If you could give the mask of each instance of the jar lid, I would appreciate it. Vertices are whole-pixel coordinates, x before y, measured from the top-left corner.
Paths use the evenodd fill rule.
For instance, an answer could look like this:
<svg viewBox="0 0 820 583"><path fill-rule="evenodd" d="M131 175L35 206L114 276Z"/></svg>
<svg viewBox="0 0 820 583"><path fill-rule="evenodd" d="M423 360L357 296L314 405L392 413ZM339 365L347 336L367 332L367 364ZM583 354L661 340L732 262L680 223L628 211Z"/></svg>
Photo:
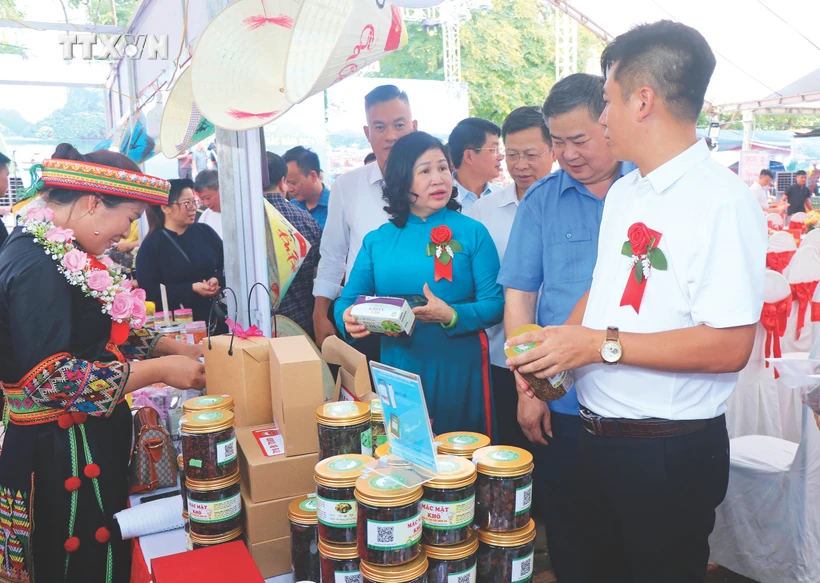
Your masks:
<svg viewBox="0 0 820 583"><path fill-rule="evenodd" d="M376 583L405 583L421 577L428 571L428 562L426 554L423 549L416 558L408 563L396 566L384 566L371 564L362 560L360 564L360 569L362 576Z"/></svg>
<svg viewBox="0 0 820 583"><path fill-rule="evenodd" d="M318 549L321 554L332 559L343 560L358 559L359 557L357 545L337 545L320 538L318 545Z"/></svg>
<svg viewBox="0 0 820 583"><path fill-rule="evenodd" d="M182 454L177 455L177 465L179 469L184 471L184 462Z"/></svg>
<svg viewBox="0 0 820 583"><path fill-rule="evenodd" d="M377 398L372 400L369 404L371 415L371 417L375 420L384 422L384 417L383 406L381 400Z"/></svg>
<svg viewBox="0 0 820 583"><path fill-rule="evenodd" d="M504 348L504 352L506 356L511 358L524 353L538 346L541 343L535 342L513 346L508 346L505 341ZM527 324L517 328L507 337L513 337L532 332L537 332L542 330L542 328L535 324Z"/></svg>
<svg viewBox="0 0 820 583"><path fill-rule="evenodd" d="M474 463L464 457L450 456L446 457L438 456L438 475L430 481L425 483L426 487L446 489L452 489L461 488L474 483L477 478L476 467Z"/></svg>
<svg viewBox="0 0 820 583"><path fill-rule="evenodd" d="M466 558L476 553L479 545L479 539L477 531L472 531L469 539L462 543L450 546L441 546L423 545L424 550L429 558L440 560L458 560Z"/></svg>
<svg viewBox="0 0 820 583"><path fill-rule="evenodd" d="M186 400L183 404L183 409L184 413L196 412L216 409L221 410L225 409L229 410L233 410L234 406L234 400L232 396L228 395L206 395Z"/></svg>
<svg viewBox="0 0 820 583"><path fill-rule="evenodd" d="M197 480L186 477L186 486L189 490L200 491L213 491L223 489L239 483L240 479L239 468L235 472L225 477L212 480Z"/></svg>
<svg viewBox="0 0 820 583"><path fill-rule="evenodd" d="M536 536L535 522L531 519L526 526L520 529L511 531L503 532L490 531L481 529L477 531L479 540L486 544L501 547L515 547L524 545L534 540Z"/></svg>
<svg viewBox="0 0 820 583"><path fill-rule="evenodd" d="M371 474L359 477L356 482L354 494L357 500L374 507L389 507L404 506L418 501L423 496L423 490L420 484L412 487L406 487L407 479L397 471L389 476L377 474Z"/></svg>
<svg viewBox="0 0 820 583"><path fill-rule="evenodd" d="M375 449L374 454L375 459L379 459L387 456L392 454L392 450L390 446L389 442L383 444Z"/></svg>
<svg viewBox="0 0 820 583"><path fill-rule="evenodd" d="M243 527L239 527L222 535L198 535L192 532L190 534L191 542L202 545L215 545L231 541L240 537L243 533Z"/></svg>
<svg viewBox="0 0 820 583"><path fill-rule="evenodd" d="M288 519L292 522L307 525L313 525L317 524L317 508L315 496L302 496L292 501L288 506Z"/></svg>
<svg viewBox="0 0 820 583"><path fill-rule="evenodd" d="M533 457L531 453L521 448L509 446L491 446L477 450L473 455L473 460L477 467L478 472L486 475L500 477L514 477L523 475L533 471Z"/></svg>
<svg viewBox="0 0 820 583"><path fill-rule="evenodd" d="M370 420L370 409L368 404L359 402L347 401L328 403L324 404L317 409L316 416L317 422L325 426L340 427L356 425Z"/></svg>
<svg viewBox="0 0 820 583"><path fill-rule="evenodd" d="M438 453L443 454L458 455L470 457L475 450L489 446L491 442L490 438L482 434L469 432L452 432L437 436L436 441L439 443L438 448Z"/></svg>
<svg viewBox="0 0 820 583"><path fill-rule="evenodd" d="M203 434L214 433L234 426L234 414L230 410L208 410L188 414L181 419L181 428L183 432L191 434Z"/></svg>
<svg viewBox="0 0 820 583"><path fill-rule="evenodd" d="M353 487L358 479L366 469L365 464L374 461L372 457L359 454L343 454L324 459L315 466L315 480L317 484L329 487Z"/></svg>
<svg viewBox="0 0 820 583"><path fill-rule="evenodd" d="M189 519L189 512L185 510L183 510L182 514L182 518L186 521L190 520Z"/></svg>

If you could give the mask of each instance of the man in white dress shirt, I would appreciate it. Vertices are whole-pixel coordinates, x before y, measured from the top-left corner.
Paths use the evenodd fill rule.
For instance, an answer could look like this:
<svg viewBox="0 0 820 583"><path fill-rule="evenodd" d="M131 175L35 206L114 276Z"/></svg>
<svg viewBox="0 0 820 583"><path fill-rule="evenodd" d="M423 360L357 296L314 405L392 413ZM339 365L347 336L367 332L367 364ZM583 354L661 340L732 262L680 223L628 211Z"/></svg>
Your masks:
<svg viewBox="0 0 820 583"><path fill-rule="evenodd" d="M769 214L770 210L770 207L768 195L769 188L773 179L773 173L767 169L762 169L757 180L751 184L750 189L764 212Z"/></svg>
<svg viewBox="0 0 820 583"><path fill-rule="evenodd" d="M712 160L704 142L696 140L696 123L715 64L714 55L700 32L679 23L665 21L639 26L616 38L602 54L607 105L601 117L616 158L633 161L639 168L615 183L608 195L601 226L598 256L590 292L579 301L566 325L507 340L514 343L541 342L536 348L508 362L522 371L545 377L573 368L584 429L579 450L581 544L585 582L670 583L704 581L709 555L708 538L714 526L715 509L726 493L729 471L729 445L725 421L726 403L751 352L762 307L765 274L766 228L758 205L738 177Z"/></svg>
<svg viewBox="0 0 820 583"><path fill-rule="evenodd" d="M555 158L552 152L552 144L541 108L536 106L525 106L515 110L508 115L502 124L501 133L506 153L507 168L514 182L501 188L490 195L481 197L465 214L477 220L486 226L497 248L499 259L503 260L518 206L530 186L550 173ZM517 422L517 394L514 375L505 364L506 358L503 348L505 339L503 322L487 330L490 347L490 354L495 421L499 444L515 446L529 449L530 444Z"/></svg>
<svg viewBox="0 0 820 583"><path fill-rule="evenodd" d="M466 118L458 123L449 135L448 142L453 165L456 169L453 175L455 185L458 190L458 201L462 206L462 212L467 213L476 201L497 189L498 185L491 183L501 175L501 163L504 157L501 141L501 129L493 122L479 118Z"/></svg>
<svg viewBox="0 0 820 583"><path fill-rule="evenodd" d="M376 157L376 164L369 164L355 169L337 178L332 186L327 218L321 241L319 263L313 291L316 299L313 318L317 344L320 348L326 338L337 333L334 324L327 315L332 303L341 293L343 279L349 276L365 235L388 221L388 216L384 210L386 204L382 197L383 169L392 146L403 136L417 130L417 122L413 119L407 94L392 84L375 87L365 98L365 105L367 124L363 129ZM370 339L371 347L360 345L359 349L365 353L377 350L379 341L374 334Z"/></svg>
<svg viewBox="0 0 820 583"><path fill-rule="evenodd" d="M213 228L222 239L223 237L223 232L218 174L217 170L204 170L197 173L195 181L195 190L205 206L208 208L200 215L199 222L206 224Z"/></svg>

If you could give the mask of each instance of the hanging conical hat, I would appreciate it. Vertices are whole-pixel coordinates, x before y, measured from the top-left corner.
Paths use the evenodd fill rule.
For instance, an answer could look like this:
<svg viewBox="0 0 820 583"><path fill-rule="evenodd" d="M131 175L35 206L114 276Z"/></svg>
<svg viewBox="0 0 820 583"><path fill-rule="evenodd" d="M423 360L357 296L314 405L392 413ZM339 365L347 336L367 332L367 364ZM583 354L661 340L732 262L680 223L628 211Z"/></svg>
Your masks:
<svg viewBox="0 0 820 583"><path fill-rule="evenodd" d="M401 9L389 0L306 0L296 20L285 73L286 98L295 103L321 91L383 57L384 55L405 45L407 38L401 15Z"/></svg>
<svg viewBox="0 0 820 583"><path fill-rule="evenodd" d="M192 65L192 87L195 100L202 114L218 127L238 131L259 127L277 118L293 105L285 96L284 85L285 65L293 31L293 25L301 10L303 2L299 0L236 0L215 17L199 38Z"/></svg>
<svg viewBox="0 0 820 583"><path fill-rule="evenodd" d="M194 144L214 132L214 126L202 116L194 100L191 85L191 67L188 67L179 75L170 92L163 109L160 131L160 149L167 158L174 158Z"/></svg>

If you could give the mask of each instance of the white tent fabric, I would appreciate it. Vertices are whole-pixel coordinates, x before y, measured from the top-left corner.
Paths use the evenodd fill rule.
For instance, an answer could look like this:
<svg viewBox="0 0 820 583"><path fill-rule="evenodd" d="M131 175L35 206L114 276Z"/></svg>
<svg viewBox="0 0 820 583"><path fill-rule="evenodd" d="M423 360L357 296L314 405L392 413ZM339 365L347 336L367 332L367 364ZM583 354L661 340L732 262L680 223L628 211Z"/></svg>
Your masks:
<svg viewBox="0 0 820 583"><path fill-rule="evenodd" d="M693 27L703 33L716 55L718 63L705 99L713 104L744 102L781 94L778 91L820 67L820 41L816 27L820 19L820 2L813 0L672 0L630 0L627 7L622 3L605 0L569 0L565 2L596 23L612 36L617 36L637 24L667 19L678 21ZM820 79L818 85L813 91L820 91Z"/></svg>

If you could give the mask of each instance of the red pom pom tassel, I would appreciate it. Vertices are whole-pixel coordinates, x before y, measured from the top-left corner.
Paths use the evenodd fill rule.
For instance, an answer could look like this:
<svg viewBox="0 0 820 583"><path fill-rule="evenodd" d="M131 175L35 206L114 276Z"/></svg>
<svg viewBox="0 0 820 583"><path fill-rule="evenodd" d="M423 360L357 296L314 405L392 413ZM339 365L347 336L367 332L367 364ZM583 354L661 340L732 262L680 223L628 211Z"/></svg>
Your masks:
<svg viewBox="0 0 820 583"><path fill-rule="evenodd" d="M74 536L67 539L64 544L64 548L67 553L72 553L78 550L80 545L80 541L78 537Z"/></svg>
<svg viewBox="0 0 820 583"><path fill-rule="evenodd" d="M87 413L81 412L73 412L70 414L75 424L82 424L86 421L88 416Z"/></svg>
<svg viewBox="0 0 820 583"><path fill-rule="evenodd" d="M66 413L58 418L58 425L61 429L68 430L74 425L74 421L70 413Z"/></svg>
<svg viewBox="0 0 820 583"><path fill-rule="evenodd" d="M110 538L110 531L105 527L100 527L95 534L95 538L97 542L101 544L105 544L109 542Z"/></svg>
<svg viewBox="0 0 820 583"><path fill-rule="evenodd" d="M100 468L97 464L93 464L86 465L84 469L84 475L90 479L98 478L100 474Z"/></svg>
<svg viewBox="0 0 820 583"><path fill-rule="evenodd" d="M81 487L81 482L80 478L76 476L69 477L64 483L65 489L69 492L73 492L77 490Z"/></svg>

